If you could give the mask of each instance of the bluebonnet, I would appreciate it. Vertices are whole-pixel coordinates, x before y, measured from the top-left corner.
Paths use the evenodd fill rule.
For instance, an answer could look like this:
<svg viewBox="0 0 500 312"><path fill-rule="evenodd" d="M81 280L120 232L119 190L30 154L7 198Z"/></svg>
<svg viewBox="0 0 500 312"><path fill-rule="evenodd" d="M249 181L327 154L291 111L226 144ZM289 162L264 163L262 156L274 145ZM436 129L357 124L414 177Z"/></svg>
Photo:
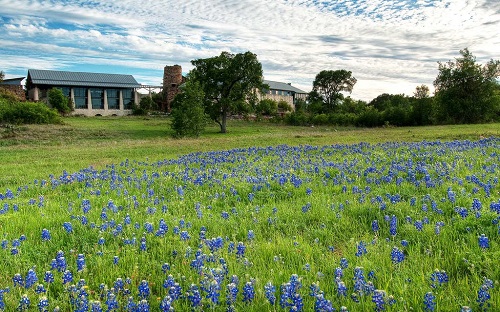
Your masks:
<svg viewBox="0 0 500 312"><path fill-rule="evenodd" d="M293 274L290 278L289 282L282 284L280 288L281 292L280 301L280 305L283 309L288 307L291 311L301 311L303 307L303 301L301 296L299 292L298 292L302 285L297 274Z"/></svg>
<svg viewBox="0 0 500 312"><path fill-rule="evenodd" d="M25 311L29 309L31 303L29 297L25 294L23 294L19 301L19 304L17 310L21 311Z"/></svg>
<svg viewBox="0 0 500 312"><path fill-rule="evenodd" d="M427 311L434 311L436 307L435 297L433 293L431 292L427 292L424 296L424 310Z"/></svg>
<svg viewBox="0 0 500 312"><path fill-rule="evenodd" d="M376 233L377 232L379 231L379 227L378 220L373 220L372 223L372 231Z"/></svg>
<svg viewBox="0 0 500 312"><path fill-rule="evenodd" d="M390 233L393 237L394 236L397 234L397 217L394 215L393 214L390 220Z"/></svg>
<svg viewBox="0 0 500 312"><path fill-rule="evenodd" d="M150 291L149 284L146 280L142 280L138 286L138 295L140 299L147 299L150 295Z"/></svg>
<svg viewBox="0 0 500 312"><path fill-rule="evenodd" d="M375 311L381 311L385 310L386 301L385 300L386 295L385 291L376 289L378 290L374 290L373 294L372 295L372 302L376 303L375 304Z"/></svg>
<svg viewBox="0 0 500 312"><path fill-rule="evenodd" d="M253 283L249 281L249 282L246 283L243 288L243 302L248 303L252 302L255 296L255 292L254 288Z"/></svg>
<svg viewBox="0 0 500 312"><path fill-rule="evenodd" d="M414 223L415 228L419 231L422 231L423 229L423 222L420 220L416 220Z"/></svg>
<svg viewBox="0 0 500 312"><path fill-rule="evenodd" d="M82 254L78 254L76 261L77 267L77 271L80 272L85 268L85 256Z"/></svg>
<svg viewBox="0 0 500 312"><path fill-rule="evenodd" d="M48 230L44 228L41 233L41 239L45 241L47 241L51 239L51 236L49 230Z"/></svg>
<svg viewBox="0 0 500 312"><path fill-rule="evenodd" d="M447 274L444 270L440 270L436 269L431 275L430 279L431 281L431 286L432 288L436 288L439 286L440 286L449 281L449 278Z"/></svg>
<svg viewBox="0 0 500 312"><path fill-rule="evenodd" d="M345 258L341 258L340 261L340 266L343 270L344 269L348 268L348 260Z"/></svg>
<svg viewBox="0 0 500 312"><path fill-rule="evenodd" d="M168 312L173 310L172 304L173 302L172 298L170 296L166 295L162 300L160 303L160 311L164 312Z"/></svg>
<svg viewBox="0 0 500 312"><path fill-rule="evenodd" d="M17 286L21 287L24 287L24 280L21 274L17 273L13 276L12 280L15 288Z"/></svg>
<svg viewBox="0 0 500 312"><path fill-rule="evenodd" d="M101 312L103 311L101 306L101 302L99 301L91 301L90 304L90 311L93 312Z"/></svg>
<svg viewBox="0 0 500 312"><path fill-rule="evenodd" d="M111 292L108 292L107 295L105 304L106 304L108 309L106 310L109 311L118 310L119 307L118 302L118 301L115 294Z"/></svg>
<svg viewBox="0 0 500 312"><path fill-rule="evenodd" d="M147 250L146 239L145 237L142 237L140 243L140 249L141 251L145 251Z"/></svg>
<svg viewBox="0 0 500 312"><path fill-rule="evenodd" d="M44 277L44 281L47 283L53 283L54 281L54 277L52 272L50 271L46 271Z"/></svg>
<svg viewBox="0 0 500 312"><path fill-rule="evenodd" d="M44 296L40 298L39 301L37 305L39 311L42 312L48 312L48 308L49 304L48 298L45 296Z"/></svg>
<svg viewBox="0 0 500 312"><path fill-rule="evenodd" d="M236 284L235 283L231 283L227 285L227 288L226 303L228 307L231 306L236 303L238 288Z"/></svg>
<svg viewBox="0 0 500 312"><path fill-rule="evenodd" d="M39 294L46 293L47 290L46 290L44 285L42 284L37 284L37 286L35 288L35 293Z"/></svg>
<svg viewBox="0 0 500 312"><path fill-rule="evenodd" d="M253 240L255 237L254 231L252 230L248 230L247 237L248 240Z"/></svg>
<svg viewBox="0 0 500 312"><path fill-rule="evenodd" d="M25 285L24 285L26 289L30 288L35 285L38 281L38 278L35 271L33 269L29 269L25 278Z"/></svg>
<svg viewBox="0 0 500 312"><path fill-rule="evenodd" d="M480 248L484 250L488 248L489 248L489 241L488 237L485 236L485 234L481 234L478 239L478 243Z"/></svg>
<svg viewBox="0 0 500 312"><path fill-rule="evenodd" d="M201 296L200 291L198 286L194 284L192 284L189 289L188 294L188 299L192 308L195 308L201 306L202 297Z"/></svg>
<svg viewBox="0 0 500 312"><path fill-rule="evenodd" d="M393 247L392 251L391 252L391 258L392 262L396 264L401 262L406 259L403 251L396 247Z"/></svg>
<svg viewBox="0 0 500 312"><path fill-rule="evenodd" d="M493 288L493 281L489 279L485 279L479 289L477 295L477 301L481 309L485 310L489 308L492 304L488 301L491 299L491 294L490 296L489 290Z"/></svg>
<svg viewBox="0 0 500 312"><path fill-rule="evenodd" d="M137 305L137 311L140 312L148 312L150 311L150 307L148 301L144 299L143 299L139 301Z"/></svg>
<svg viewBox="0 0 500 312"><path fill-rule="evenodd" d="M245 253L246 247L243 243L244 242L238 242L238 245L236 247L236 254L238 258L243 258Z"/></svg>
<svg viewBox="0 0 500 312"><path fill-rule="evenodd" d="M212 303L216 305L219 303L220 291L220 286L216 280L213 280L209 282L206 298L211 300Z"/></svg>
<svg viewBox="0 0 500 312"><path fill-rule="evenodd" d="M71 271L67 270L65 271L64 272L62 276L62 280L63 284L71 283L73 280L73 275Z"/></svg>
<svg viewBox="0 0 500 312"><path fill-rule="evenodd" d="M275 297L276 287L270 282L269 282L264 286L265 296L266 298L271 305L274 305L276 301L276 295Z"/></svg>
<svg viewBox="0 0 500 312"><path fill-rule="evenodd" d="M361 241L357 244L357 251L355 255L358 257L359 257L367 253L365 242Z"/></svg>
<svg viewBox="0 0 500 312"><path fill-rule="evenodd" d="M184 241L185 241L190 239L190 236L188 232L186 231L181 231L180 234L180 239Z"/></svg>
<svg viewBox="0 0 500 312"><path fill-rule="evenodd" d="M119 257L118 256L114 256L113 259L113 263L114 265L118 265L119 261Z"/></svg>
<svg viewBox="0 0 500 312"><path fill-rule="evenodd" d="M63 225L64 228L67 233L71 233L73 232L73 228L71 223L69 222L64 222Z"/></svg>
<svg viewBox="0 0 500 312"><path fill-rule="evenodd" d="M315 297L316 298L314 308L315 312L328 312L335 311L335 310L332 305L331 301L324 298L324 294L321 290Z"/></svg>
<svg viewBox="0 0 500 312"><path fill-rule="evenodd" d="M339 278L343 277L343 271L341 267L337 267L335 270L334 274L337 279L337 277Z"/></svg>
<svg viewBox="0 0 500 312"><path fill-rule="evenodd" d="M130 312L136 312L137 310L137 305L134 300L134 298L130 296L129 298L128 296L127 302L125 306L125 311Z"/></svg>

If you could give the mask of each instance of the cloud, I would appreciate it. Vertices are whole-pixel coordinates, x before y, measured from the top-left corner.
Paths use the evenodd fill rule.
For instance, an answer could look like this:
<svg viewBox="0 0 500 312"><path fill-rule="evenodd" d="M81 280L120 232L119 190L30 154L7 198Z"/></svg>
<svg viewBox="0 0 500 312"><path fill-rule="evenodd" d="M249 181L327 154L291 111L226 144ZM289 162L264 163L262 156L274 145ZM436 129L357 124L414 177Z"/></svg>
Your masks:
<svg viewBox="0 0 500 312"><path fill-rule="evenodd" d="M351 97L369 100L382 93L412 93L417 84L431 85L437 74L437 62L450 60L457 56L459 50L468 46L480 62L500 56L500 40L497 35L500 24L500 4L493 0L447 1L423 0L339 0L335 1L301 0L217 0L197 1L143 0L140 6L133 0L66 1L20 0L14 1L0 0L0 30L3 34L0 65L5 72L16 70L13 65L69 70L84 70L89 67L130 73L144 81L161 83L164 65L180 64L185 72L191 69L190 60L218 55L221 51L240 52L251 51L256 53L263 66L266 79L286 81L308 91L316 74L323 69L348 69L358 80Z"/></svg>

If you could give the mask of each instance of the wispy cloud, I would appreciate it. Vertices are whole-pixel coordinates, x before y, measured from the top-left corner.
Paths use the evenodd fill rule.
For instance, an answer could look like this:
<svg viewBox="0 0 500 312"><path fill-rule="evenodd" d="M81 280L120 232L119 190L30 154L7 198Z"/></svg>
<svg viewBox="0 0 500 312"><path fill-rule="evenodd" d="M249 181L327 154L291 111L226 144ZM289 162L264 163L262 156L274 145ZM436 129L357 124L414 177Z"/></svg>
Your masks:
<svg viewBox="0 0 500 312"><path fill-rule="evenodd" d="M101 71L130 73L143 83L160 84L164 65L180 64L185 72L191 69L190 60L214 56L223 51L238 52L251 51L257 54L263 66L266 79L285 81L305 90L310 90L316 73L324 69L348 69L358 80L351 97L369 100L382 93L402 93L411 94L417 85L426 84L430 86L437 74L437 62L452 59L457 56L459 50L468 46L481 62L500 56L500 39L497 34L500 24L500 2L493 0L454 1L450 0L339 0L335 1L303 0L266 1L262 0L219 0L197 1L144 0L139 7L136 0L100 0L92 1L58 0L49 1L37 0L0 0L0 30L2 37L0 49L0 68L12 76L25 75L28 68L71 70L102 69Z"/></svg>

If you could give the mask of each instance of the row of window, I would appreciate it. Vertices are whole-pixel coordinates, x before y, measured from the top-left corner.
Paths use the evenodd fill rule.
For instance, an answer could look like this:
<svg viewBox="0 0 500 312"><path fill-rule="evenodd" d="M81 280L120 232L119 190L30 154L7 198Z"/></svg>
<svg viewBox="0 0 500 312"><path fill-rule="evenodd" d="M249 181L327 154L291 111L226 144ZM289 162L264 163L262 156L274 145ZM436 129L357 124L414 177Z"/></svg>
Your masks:
<svg viewBox="0 0 500 312"><path fill-rule="evenodd" d="M290 91L280 90L267 90L267 94L277 95L290 96L292 95Z"/></svg>
<svg viewBox="0 0 500 312"><path fill-rule="evenodd" d="M98 88L91 88L75 87L73 90L75 109L88 109L88 90L90 90L90 104L92 109L104 109L104 89ZM108 109L120 109L120 89L106 89L106 94L108 106ZM132 109L134 101L133 93L133 89L121 89L124 105L124 109ZM71 88L67 87L60 88L65 96L70 97L71 95Z"/></svg>

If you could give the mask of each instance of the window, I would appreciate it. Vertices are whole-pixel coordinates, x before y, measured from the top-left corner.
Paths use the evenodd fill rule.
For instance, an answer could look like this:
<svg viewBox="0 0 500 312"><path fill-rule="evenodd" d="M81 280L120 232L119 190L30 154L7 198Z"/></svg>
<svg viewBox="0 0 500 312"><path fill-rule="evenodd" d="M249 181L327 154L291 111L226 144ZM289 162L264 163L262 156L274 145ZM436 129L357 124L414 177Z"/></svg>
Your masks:
<svg viewBox="0 0 500 312"><path fill-rule="evenodd" d="M117 89L107 89L106 92L107 95L108 109L119 109L119 90Z"/></svg>
<svg viewBox="0 0 500 312"><path fill-rule="evenodd" d="M92 109L104 109L104 93L103 89L90 88L91 97L91 101Z"/></svg>
<svg viewBox="0 0 500 312"><path fill-rule="evenodd" d="M70 87L61 87L58 89L60 89L65 97L70 98L70 89L71 91Z"/></svg>
<svg viewBox="0 0 500 312"><path fill-rule="evenodd" d="M124 109L133 109L134 102L133 93L133 89L123 89L122 92L123 97Z"/></svg>
<svg viewBox="0 0 500 312"><path fill-rule="evenodd" d="M74 99L75 109L86 109L88 108L87 103L87 89L85 88L74 88Z"/></svg>

